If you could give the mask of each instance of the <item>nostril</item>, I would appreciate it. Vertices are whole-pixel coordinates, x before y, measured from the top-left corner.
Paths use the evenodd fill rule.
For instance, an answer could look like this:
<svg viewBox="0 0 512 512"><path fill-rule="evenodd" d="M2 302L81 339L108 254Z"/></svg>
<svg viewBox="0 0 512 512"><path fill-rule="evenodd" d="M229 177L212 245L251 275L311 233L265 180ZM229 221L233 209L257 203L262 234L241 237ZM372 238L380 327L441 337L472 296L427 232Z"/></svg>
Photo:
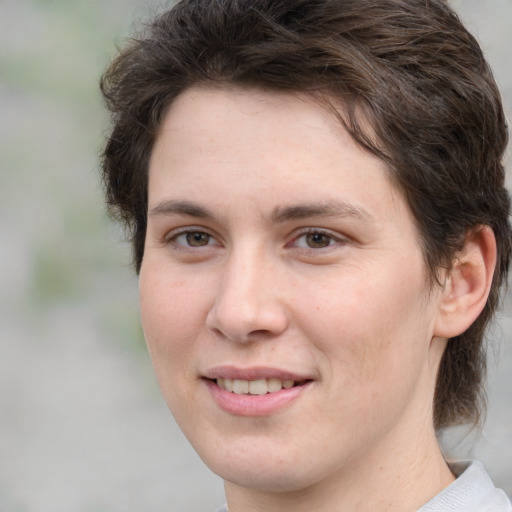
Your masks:
<svg viewBox="0 0 512 512"><path fill-rule="evenodd" d="M250 332L249 331L248 337L259 338L264 337L268 337L272 336L272 335L271 331L262 329L258 329L260 330L254 330Z"/></svg>
<svg viewBox="0 0 512 512"><path fill-rule="evenodd" d="M277 336L272 331L264 329L258 329L246 332L227 329L223 330L217 327L211 327L210 330L213 334L219 338L228 340L248 343L254 341L268 339Z"/></svg>

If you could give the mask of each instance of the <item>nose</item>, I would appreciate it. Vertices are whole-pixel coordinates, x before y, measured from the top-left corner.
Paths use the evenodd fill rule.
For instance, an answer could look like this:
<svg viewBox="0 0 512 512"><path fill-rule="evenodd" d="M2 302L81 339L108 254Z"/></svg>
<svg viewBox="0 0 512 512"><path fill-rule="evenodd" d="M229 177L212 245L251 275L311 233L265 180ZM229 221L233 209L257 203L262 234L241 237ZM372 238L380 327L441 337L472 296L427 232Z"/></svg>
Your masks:
<svg viewBox="0 0 512 512"><path fill-rule="evenodd" d="M284 332L288 326L289 319L283 298L283 285L278 276L279 270L274 263L267 261L260 255L254 254L250 256L246 254L232 257L224 265L219 281L217 293L215 300L207 315L206 326L218 336L236 342L245 343L257 340L275 338Z"/></svg>

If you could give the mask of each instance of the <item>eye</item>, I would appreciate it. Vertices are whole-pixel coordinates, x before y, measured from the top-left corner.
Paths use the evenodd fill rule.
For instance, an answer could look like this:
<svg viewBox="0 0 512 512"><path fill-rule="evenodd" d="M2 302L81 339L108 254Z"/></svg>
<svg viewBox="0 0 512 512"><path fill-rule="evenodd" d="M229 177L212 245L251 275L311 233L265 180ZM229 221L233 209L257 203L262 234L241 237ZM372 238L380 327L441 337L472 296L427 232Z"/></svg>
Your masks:
<svg viewBox="0 0 512 512"><path fill-rule="evenodd" d="M293 242L293 246L304 249L321 249L342 243L343 239L331 233L318 230L311 230L298 236Z"/></svg>
<svg viewBox="0 0 512 512"><path fill-rule="evenodd" d="M305 241L309 248L321 248L329 246L333 241L332 237L324 233L309 233L304 235Z"/></svg>
<svg viewBox="0 0 512 512"><path fill-rule="evenodd" d="M169 237L168 241L180 246L187 247L196 248L203 247L216 244L215 239L208 233L203 231L197 230L190 230L177 233Z"/></svg>

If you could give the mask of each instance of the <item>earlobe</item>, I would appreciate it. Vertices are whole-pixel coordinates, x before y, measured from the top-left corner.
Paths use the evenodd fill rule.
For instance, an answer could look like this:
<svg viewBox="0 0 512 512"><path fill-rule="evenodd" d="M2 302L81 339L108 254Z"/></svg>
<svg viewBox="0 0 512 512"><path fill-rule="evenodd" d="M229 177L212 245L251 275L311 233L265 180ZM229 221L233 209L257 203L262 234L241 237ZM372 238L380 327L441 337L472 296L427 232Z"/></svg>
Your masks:
<svg viewBox="0 0 512 512"><path fill-rule="evenodd" d="M463 248L457 256L446 278L439 304L439 309L434 334L439 337L450 338L460 335L475 321L485 306L492 282L496 261L496 242L494 234L491 228L487 226L479 226L468 232Z"/></svg>

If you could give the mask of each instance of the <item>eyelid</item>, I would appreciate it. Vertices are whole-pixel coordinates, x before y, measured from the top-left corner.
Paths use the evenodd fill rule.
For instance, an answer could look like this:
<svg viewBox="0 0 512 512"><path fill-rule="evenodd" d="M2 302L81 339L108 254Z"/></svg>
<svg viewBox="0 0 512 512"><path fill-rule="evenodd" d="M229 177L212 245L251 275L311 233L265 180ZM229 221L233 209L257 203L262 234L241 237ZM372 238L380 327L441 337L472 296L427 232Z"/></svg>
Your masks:
<svg viewBox="0 0 512 512"><path fill-rule="evenodd" d="M331 230L323 228L311 227L307 227L297 230L292 236L292 240L286 245L289 247L293 247L294 243L299 239L304 236L310 234L320 234L325 235L329 237L337 243L321 248L311 248L299 247L299 249L309 251L313 251L317 252L323 250L327 250L335 247L341 244L349 243L350 239L346 236L342 235L341 234Z"/></svg>
<svg viewBox="0 0 512 512"><path fill-rule="evenodd" d="M322 248L317 248L295 247L300 250L317 252L321 250L326 250L349 242L350 238L330 229L314 227L311 226L298 229L291 236L291 240L286 245L286 247L293 248L296 241L301 238L309 234L321 234L330 237L335 243ZM200 232L209 235L217 244L208 244L204 246L194 247L176 243L176 246L185 249L197 250L203 248L215 246L222 246L223 244L221 237L210 229L203 226L195 225L184 226L170 230L164 237L162 241L165 245L169 245L173 242L180 236L189 233Z"/></svg>
<svg viewBox="0 0 512 512"><path fill-rule="evenodd" d="M216 242L215 246L221 246L222 244L220 237L209 229L202 226L197 226L193 225L191 226L185 226L173 229L168 232L163 239L163 243L166 245L171 245L179 236L184 235L188 233L204 233L211 237ZM177 246L183 249L192 250L199 250L203 248L212 247L212 244L208 244L204 246L194 247L176 243L176 247Z"/></svg>

